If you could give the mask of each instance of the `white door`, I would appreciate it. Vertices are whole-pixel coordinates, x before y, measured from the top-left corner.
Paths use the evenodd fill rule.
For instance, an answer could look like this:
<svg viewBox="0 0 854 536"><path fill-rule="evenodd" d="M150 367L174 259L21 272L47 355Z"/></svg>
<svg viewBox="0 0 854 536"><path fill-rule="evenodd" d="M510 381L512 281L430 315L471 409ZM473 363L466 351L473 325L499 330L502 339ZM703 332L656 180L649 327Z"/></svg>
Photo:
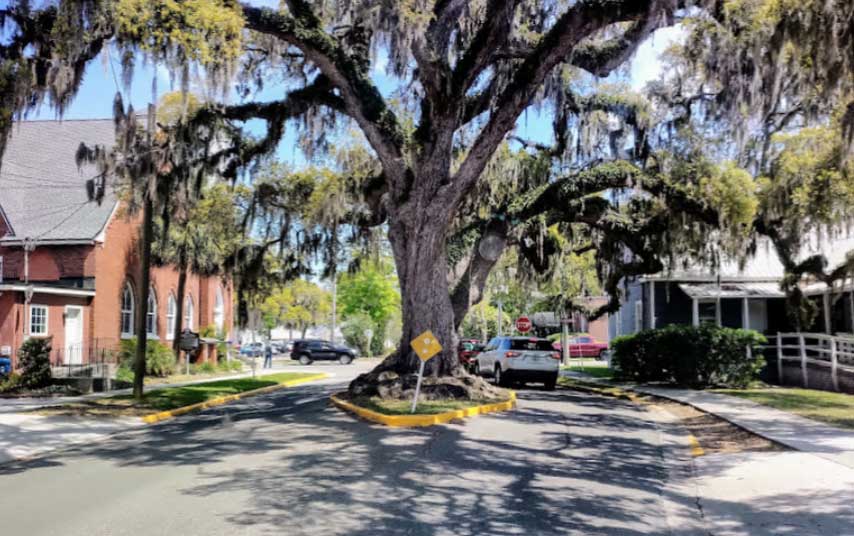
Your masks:
<svg viewBox="0 0 854 536"><path fill-rule="evenodd" d="M83 342L83 310L79 307L67 306L65 310L65 341L64 364L82 364Z"/></svg>

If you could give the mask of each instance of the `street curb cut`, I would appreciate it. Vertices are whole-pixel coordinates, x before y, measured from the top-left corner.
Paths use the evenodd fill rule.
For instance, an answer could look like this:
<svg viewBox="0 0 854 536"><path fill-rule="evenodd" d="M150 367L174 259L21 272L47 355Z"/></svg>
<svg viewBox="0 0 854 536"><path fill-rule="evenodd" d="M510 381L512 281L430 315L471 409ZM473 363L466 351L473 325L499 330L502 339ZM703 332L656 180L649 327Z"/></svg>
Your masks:
<svg viewBox="0 0 854 536"><path fill-rule="evenodd" d="M247 397L263 394L281 389L332 377L328 374L316 374L308 377L285 381L278 384L232 395L228 395L211 399L204 402L194 404L170 410L147 415L140 418L144 423L151 424L164 421L184 414L221 405Z"/></svg>
<svg viewBox="0 0 854 536"><path fill-rule="evenodd" d="M516 404L516 393L511 390L509 400L502 402L483 405L431 415L385 415L356 405L341 399L333 394L330 399L334 405L341 409L355 414L367 420L391 427L423 427L446 423L456 419L497 412L512 410Z"/></svg>

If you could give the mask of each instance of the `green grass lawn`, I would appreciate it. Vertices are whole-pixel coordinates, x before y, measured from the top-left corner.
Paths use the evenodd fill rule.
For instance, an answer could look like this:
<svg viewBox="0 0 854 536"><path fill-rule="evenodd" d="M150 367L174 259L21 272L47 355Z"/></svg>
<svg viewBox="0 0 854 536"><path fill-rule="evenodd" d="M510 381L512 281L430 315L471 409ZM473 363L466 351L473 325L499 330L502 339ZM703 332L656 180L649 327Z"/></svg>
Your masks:
<svg viewBox="0 0 854 536"><path fill-rule="evenodd" d="M360 397L353 399L348 399L349 402L364 408L386 415L410 415L411 401L397 400L385 400L378 397ZM502 402L502 400L444 400L440 401L433 401L419 402L416 409L415 415L429 415L458 410L480 405Z"/></svg>
<svg viewBox="0 0 854 536"><path fill-rule="evenodd" d="M854 396L840 393L806 389L774 387L768 388L739 390L731 389L719 389L714 391L746 399L781 410L791 412L812 419L843 427L854 428Z"/></svg>
<svg viewBox="0 0 854 536"><path fill-rule="evenodd" d="M140 416L181 407L206 401L215 398L244 392L275 385L287 381L311 376L314 374L285 372L250 378L223 380L178 387L167 387L146 392L142 401L136 402L131 395L122 395L57 406L36 410L39 414L59 415Z"/></svg>
<svg viewBox="0 0 854 536"><path fill-rule="evenodd" d="M607 363L603 361L596 361L592 359L582 360L572 359L569 365L562 365L561 370L569 370L586 374L597 378L606 379L610 379L613 375L613 370L607 367Z"/></svg>

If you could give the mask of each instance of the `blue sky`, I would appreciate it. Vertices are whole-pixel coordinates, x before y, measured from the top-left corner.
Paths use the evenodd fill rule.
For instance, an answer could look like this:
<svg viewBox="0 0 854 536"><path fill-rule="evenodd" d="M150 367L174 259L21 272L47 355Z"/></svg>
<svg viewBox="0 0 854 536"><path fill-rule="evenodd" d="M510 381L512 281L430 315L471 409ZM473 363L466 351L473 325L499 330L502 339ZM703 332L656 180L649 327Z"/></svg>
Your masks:
<svg viewBox="0 0 854 536"><path fill-rule="evenodd" d="M111 118L113 100L117 91L121 91L126 104L132 104L137 109L144 109L153 98L152 87L154 68L150 66L137 66L130 91L125 91L117 80L120 73L118 57L113 54L90 63L87 68L82 86L79 93L63 116L67 119L96 118ZM657 56L681 34L679 28L666 28L657 32L640 47L626 74L614 77L629 83L634 89L640 89L645 83L659 76L661 65ZM538 112L532 109L523 114L517 125L517 135L528 139L545 142L549 141L551 136L550 118L547 111ZM294 129L289 129L278 150L279 158L298 167L305 164L305 160L297 147ZM381 57L374 67L374 79L382 93L387 95L396 88L396 80L384 74L384 62ZM157 90L160 95L171 90L169 72L160 66L157 70ZM263 100L272 100L280 97L286 89L281 86L271 85L255 98ZM55 112L46 105L29 116L33 119L50 119L56 117ZM256 4L278 5L278 0L258 0ZM260 133L262 124L250 125L250 130Z"/></svg>

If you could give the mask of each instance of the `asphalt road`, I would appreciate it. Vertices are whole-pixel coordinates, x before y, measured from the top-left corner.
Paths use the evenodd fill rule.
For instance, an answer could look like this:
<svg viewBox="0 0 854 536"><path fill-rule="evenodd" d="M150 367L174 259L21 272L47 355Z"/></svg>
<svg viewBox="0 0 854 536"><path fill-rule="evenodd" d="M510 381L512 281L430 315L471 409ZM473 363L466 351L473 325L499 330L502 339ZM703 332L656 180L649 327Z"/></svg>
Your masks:
<svg viewBox="0 0 854 536"><path fill-rule="evenodd" d="M184 417L100 443L27 463L0 466L0 533L11 535L230 535L235 534L340 535L617 535L686 534L697 514L694 499L679 486L686 448L650 411L625 402L567 391L548 392L533 390L521 392L518 409L510 413L479 417L463 423L425 429L394 430L359 421L328 405L327 396L345 385L341 376L337 382L293 388Z"/></svg>

